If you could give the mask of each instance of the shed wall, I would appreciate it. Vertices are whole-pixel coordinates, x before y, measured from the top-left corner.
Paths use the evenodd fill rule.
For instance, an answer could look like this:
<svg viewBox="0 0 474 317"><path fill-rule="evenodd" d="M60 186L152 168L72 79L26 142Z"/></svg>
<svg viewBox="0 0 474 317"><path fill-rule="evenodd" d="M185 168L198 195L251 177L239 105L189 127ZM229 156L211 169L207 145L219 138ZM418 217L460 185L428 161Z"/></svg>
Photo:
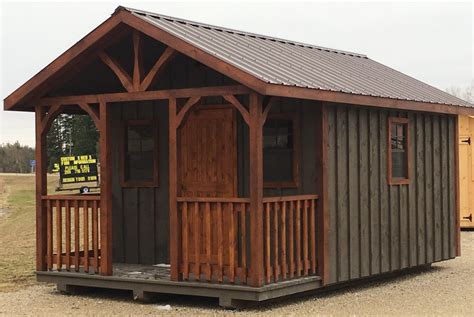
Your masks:
<svg viewBox="0 0 474 317"><path fill-rule="evenodd" d="M401 113L383 109L328 104L329 169L328 173L330 226L329 231L329 256L330 284L402 269L448 259L455 257L455 198L454 153L455 117L449 116L410 112ZM387 185L387 124L389 116L409 117L410 141L411 181L409 185Z"/></svg>

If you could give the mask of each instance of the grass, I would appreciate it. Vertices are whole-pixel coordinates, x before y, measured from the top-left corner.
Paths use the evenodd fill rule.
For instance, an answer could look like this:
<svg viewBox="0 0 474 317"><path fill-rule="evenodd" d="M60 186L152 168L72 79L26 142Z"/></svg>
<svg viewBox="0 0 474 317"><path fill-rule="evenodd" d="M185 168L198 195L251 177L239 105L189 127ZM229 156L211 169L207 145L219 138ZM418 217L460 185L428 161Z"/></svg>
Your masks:
<svg viewBox="0 0 474 317"><path fill-rule="evenodd" d="M35 283L35 278L34 274L35 266L35 177L31 175L24 176L18 175L4 175L0 174L0 209L7 211L4 214L0 213L0 292L15 290ZM52 177L48 176L48 193L54 192L54 188L57 184L57 177Z"/></svg>

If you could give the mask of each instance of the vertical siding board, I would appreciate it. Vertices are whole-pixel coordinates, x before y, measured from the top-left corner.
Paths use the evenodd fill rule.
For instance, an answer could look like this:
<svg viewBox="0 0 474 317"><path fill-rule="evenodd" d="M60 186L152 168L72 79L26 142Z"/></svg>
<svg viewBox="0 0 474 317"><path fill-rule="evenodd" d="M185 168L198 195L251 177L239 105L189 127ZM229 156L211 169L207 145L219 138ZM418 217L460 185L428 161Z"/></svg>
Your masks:
<svg viewBox="0 0 474 317"><path fill-rule="evenodd" d="M400 197L399 192L399 185L393 186L389 186L389 192L390 214L390 225L389 229L390 233L390 244L391 266L391 270L396 270L400 268L400 210L400 206L399 201ZM397 112L390 112L389 116L397 117Z"/></svg>
<svg viewBox="0 0 474 317"><path fill-rule="evenodd" d="M122 190L120 182L120 150L121 152L120 142L112 142L111 148L112 154L112 168L115 172L112 173L112 208L113 212L112 223L113 230L112 239L112 246L113 262L125 262L123 231L123 217L122 194ZM115 131L120 136L122 126L121 125L121 105L118 104L111 107L111 131Z"/></svg>
<svg viewBox="0 0 474 317"><path fill-rule="evenodd" d="M370 251L369 228L369 212L368 208L369 202L369 193L368 189L369 183L369 160L368 156L369 150L368 144L369 136L367 126L368 128L368 112L364 107L359 110L358 134L359 136L359 185L360 199L359 203L360 214L359 225L360 263L361 275L362 277L370 275Z"/></svg>
<svg viewBox="0 0 474 317"><path fill-rule="evenodd" d="M350 108L348 112L348 156L347 161L349 165L349 179L348 183L349 203L349 223L350 227L349 229L350 243L349 247L350 253L350 278L352 279L360 277L360 257L359 234L359 184L358 171L359 167L358 146L359 145L357 124L358 120L358 109Z"/></svg>
<svg viewBox="0 0 474 317"><path fill-rule="evenodd" d="M456 223L455 219L456 215L456 206L455 197L456 197L455 190L456 186L455 181L456 180L455 175L455 146L454 142L458 142L454 139L455 133L454 129L455 129L454 117L450 117L448 121L448 168L449 186L448 190L449 198L449 213L448 217L449 227L449 252L450 258L454 258L456 254Z"/></svg>
<svg viewBox="0 0 474 317"><path fill-rule="evenodd" d="M408 225L409 235L408 239L409 247L409 261L408 265L412 267L417 265L417 214L416 193L417 181L416 176L416 172L414 169L416 165L416 119L415 114L409 113L410 127L410 155L409 159L411 163L411 171L412 179L408 187Z"/></svg>
<svg viewBox="0 0 474 317"><path fill-rule="evenodd" d="M339 269L338 280L343 281L349 279L349 246L348 223L348 201L347 180L348 176L347 159L347 107L338 107L336 111L337 135L336 145L337 151L337 194L337 242L339 250L338 251L338 265Z"/></svg>
<svg viewBox="0 0 474 317"><path fill-rule="evenodd" d="M381 272L388 272L390 269L390 230L389 195L387 179L387 151L388 147L387 142L387 133L388 111L381 111L380 122L380 188L380 209L381 218L380 216L381 246Z"/></svg>
<svg viewBox="0 0 474 317"><path fill-rule="evenodd" d="M434 259L434 245L433 228L434 222L433 220L434 216L433 211L433 189L432 177L433 173L432 162L432 141L433 143L432 134L432 116L426 114L424 118L425 129L424 134L425 158L424 165L425 171L424 175L425 183L425 223L426 245L426 263L431 263Z"/></svg>
<svg viewBox="0 0 474 317"><path fill-rule="evenodd" d="M380 133L380 126L378 114L379 110L370 110L369 115L369 135L370 139L369 144L369 175L370 179L369 183L370 203L369 202L370 210L370 217L369 221L370 231L371 274L378 274L380 271L380 221L379 217L380 213L379 206L379 180L380 153L381 149L379 147Z"/></svg>
<svg viewBox="0 0 474 317"><path fill-rule="evenodd" d="M416 114L416 133L415 137L416 149L415 174L416 188L416 200L417 222L417 265L426 264L426 253L425 208L425 184L424 177L425 147L424 138L425 140L424 132L425 130L424 115L420 114Z"/></svg>
<svg viewBox="0 0 474 317"><path fill-rule="evenodd" d="M406 185L399 186L399 206L400 218L399 216L400 221L399 225L400 245L400 268L404 268L408 267L409 246L408 243L408 213L407 209L408 195L408 186Z"/></svg>
<svg viewBox="0 0 474 317"><path fill-rule="evenodd" d="M330 107L328 110L328 136L329 140L328 159L328 163L329 167L328 171L329 201L329 228L328 232L329 238L329 263L330 267L329 274L329 282L333 283L337 282L337 233L336 220L337 206L336 183L336 142L336 122L335 114L336 112L334 107Z"/></svg>
<svg viewBox="0 0 474 317"><path fill-rule="evenodd" d="M441 211L442 207L441 194L441 174L439 161L441 156L440 149L440 117L436 114L433 118L433 129L432 133L433 143L433 159L432 163L433 173L433 200L434 222L434 261L441 261L442 242L441 227Z"/></svg>
<svg viewBox="0 0 474 317"><path fill-rule="evenodd" d="M448 172L449 174L448 158L448 154L449 150L448 145L448 122L449 118L445 117L441 117L441 131L440 135L441 141L441 150L440 161L441 173L442 209L441 207L442 216L441 220L442 226L442 245L443 243L442 252L442 259L449 259L449 219L448 221L449 213L449 195L448 191L449 185Z"/></svg>

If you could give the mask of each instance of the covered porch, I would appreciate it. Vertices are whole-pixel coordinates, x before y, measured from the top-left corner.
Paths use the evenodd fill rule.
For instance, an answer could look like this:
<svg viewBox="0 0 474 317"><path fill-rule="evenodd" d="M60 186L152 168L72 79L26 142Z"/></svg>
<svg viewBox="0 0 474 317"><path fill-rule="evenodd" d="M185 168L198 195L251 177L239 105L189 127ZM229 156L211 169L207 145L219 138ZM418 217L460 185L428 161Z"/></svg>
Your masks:
<svg viewBox="0 0 474 317"><path fill-rule="evenodd" d="M38 196L37 229L37 273L39 279L66 285L89 285L94 279L115 281L110 285L118 285L117 281L131 279L154 285L187 285L185 289L201 289L199 285L221 289L252 287L257 294L271 285L292 286L296 292L322 284L324 275L324 221L320 198L322 192L324 171L321 157L315 161L313 193L287 194L283 188L273 189L264 183L263 129L267 116L278 97L263 97L242 86L213 87L42 98L36 107L37 123L37 192ZM168 127L167 144L168 150L167 187L169 203L169 262L159 264L160 268L149 264L114 262L113 223L118 214L114 209L114 184L119 180L123 189L127 187L113 167L116 156L113 148L120 131L115 128L113 111L120 103L147 100L166 102ZM233 197L216 189L192 192L192 187L183 185L186 164L182 160L184 129L195 106L201 109L216 106L203 101L210 97L220 97L227 107L235 108L248 130L242 136L248 137L248 155L240 164L248 165L247 190L233 191ZM46 191L45 140L48 125L62 111L82 112L92 115L100 133L100 195L48 195ZM324 107L314 103L315 114L314 146L317 153L323 155L323 137ZM66 282L77 277L77 283ZM134 226L124 222L121 226Z"/></svg>

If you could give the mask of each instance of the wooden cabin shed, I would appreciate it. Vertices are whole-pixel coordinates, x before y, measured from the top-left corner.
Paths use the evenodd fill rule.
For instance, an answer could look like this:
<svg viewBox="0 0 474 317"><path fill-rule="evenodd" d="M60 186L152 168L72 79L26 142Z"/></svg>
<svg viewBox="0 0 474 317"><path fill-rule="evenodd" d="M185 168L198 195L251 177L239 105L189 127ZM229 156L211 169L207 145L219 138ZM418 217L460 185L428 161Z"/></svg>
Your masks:
<svg viewBox="0 0 474 317"><path fill-rule="evenodd" d="M474 144L471 143L474 142L474 116L459 116L459 170L460 176L459 180L460 192L460 222L461 228L474 228L474 168L474 162L473 158L474 154Z"/></svg>
<svg viewBox="0 0 474 317"><path fill-rule="evenodd" d="M217 297L221 306L236 306L245 301L260 301L450 259L459 255L458 115L474 115L473 105L381 64L363 55L223 28L127 8L119 7L109 18L4 100L5 110L36 112L36 237L37 241L36 272L38 280L57 284L61 289L71 291L75 285L131 290L140 298L152 292ZM91 115L100 133L100 195L59 195L47 192L45 136L54 118L61 113L81 113Z"/></svg>

